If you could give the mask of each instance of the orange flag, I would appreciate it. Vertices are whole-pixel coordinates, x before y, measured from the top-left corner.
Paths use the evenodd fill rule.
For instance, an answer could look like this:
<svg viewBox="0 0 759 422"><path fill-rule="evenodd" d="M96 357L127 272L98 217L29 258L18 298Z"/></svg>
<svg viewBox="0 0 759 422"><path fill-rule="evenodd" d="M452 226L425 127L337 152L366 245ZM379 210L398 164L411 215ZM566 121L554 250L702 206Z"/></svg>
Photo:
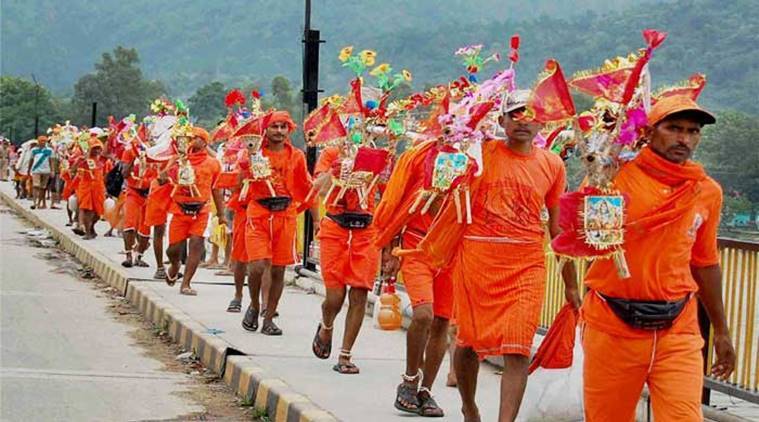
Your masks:
<svg viewBox="0 0 759 422"><path fill-rule="evenodd" d="M706 82L706 77L702 74L698 73L693 75L685 82L673 87L667 88L659 92L652 100L652 102L668 97L675 96L686 96L694 100L697 100L705 86Z"/></svg>
<svg viewBox="0 0 759 422"><path fill-rule="evenodd" d="M329 118L321 127L318 131L310 140L311 144L315 145L328 142L347 136L347 132L339 116L336 112L332 112Z"/></svg>

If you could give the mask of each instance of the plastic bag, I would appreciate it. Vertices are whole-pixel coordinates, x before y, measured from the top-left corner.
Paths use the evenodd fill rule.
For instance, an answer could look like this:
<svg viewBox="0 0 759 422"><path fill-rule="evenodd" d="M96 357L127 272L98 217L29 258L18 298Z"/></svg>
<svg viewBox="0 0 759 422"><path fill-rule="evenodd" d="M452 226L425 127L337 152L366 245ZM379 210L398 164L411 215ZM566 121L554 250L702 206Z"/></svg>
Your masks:
<svg viewBox="0 0 759 422"><path fill-rule="evenodd" d="M552 369L538 368L529 377L517 420L522 421L580 421L584 420L583 403L583 365L584 357L581 342L581 336L578 328L575 345L573 351L574 358L571 367L562 369Z"/></svg>

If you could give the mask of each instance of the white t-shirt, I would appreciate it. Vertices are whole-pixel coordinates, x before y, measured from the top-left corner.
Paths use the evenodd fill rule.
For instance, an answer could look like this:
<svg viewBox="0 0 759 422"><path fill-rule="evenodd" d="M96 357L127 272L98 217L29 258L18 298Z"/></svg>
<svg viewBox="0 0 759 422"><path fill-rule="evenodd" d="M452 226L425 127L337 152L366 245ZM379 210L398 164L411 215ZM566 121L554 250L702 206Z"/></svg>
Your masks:
<svg viewBox="0 0 759 422"><path fill-rule="evenodd" d="M53 155L53 150L48 146L43 147L36 147L31 150L32 159L32 163L31 174L47 174L51 173L51 159Z"/></svg>

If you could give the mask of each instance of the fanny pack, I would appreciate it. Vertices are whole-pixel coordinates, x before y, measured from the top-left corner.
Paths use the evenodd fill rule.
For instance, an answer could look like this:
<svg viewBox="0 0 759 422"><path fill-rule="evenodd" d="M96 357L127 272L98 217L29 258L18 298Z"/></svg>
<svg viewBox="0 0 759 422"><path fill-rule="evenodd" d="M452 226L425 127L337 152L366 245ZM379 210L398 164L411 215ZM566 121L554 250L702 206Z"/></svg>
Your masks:
<svg viewBox="0 0 759 422"><path fill-rule="evenodd" d="M683 298L677 301L637 301L610 297L596 292L609 306L612 311L624 322L629 326L633 328L645 330L654 330L665 329L671 327L675 319L680 315L691 296L690 294Z"/></svg>
<svg viewBox="0 0 759 422"><path fill-rule="evenodd" d="M178 204L185 215L195 216L199 214L205 206L205 202L178 202Z"/></svg>
<svg viewBox="0 0 759 422"><path fill-rule="evenodd" d="M131 187L131 189L137 193L142 197L145 198L148 196L150 189L151 188L140 189Z"/></svg>
<svg viewBox="0 0 759 422"><path fill-rule="evenodd" d="M343 228L348 229L363 229L369 226L372 221L372 215L364 213L342 213L340 214L327 214L327 217L334 221Z"/></svg>
<svg viewBox="0 0 759 422"><path fill-rule="evenodd" d="M275 196L277 197L272 197L257 199L258 203L270 211L275 212L286 210L288 208L292 201L290 197L282 196Z"/></svg>

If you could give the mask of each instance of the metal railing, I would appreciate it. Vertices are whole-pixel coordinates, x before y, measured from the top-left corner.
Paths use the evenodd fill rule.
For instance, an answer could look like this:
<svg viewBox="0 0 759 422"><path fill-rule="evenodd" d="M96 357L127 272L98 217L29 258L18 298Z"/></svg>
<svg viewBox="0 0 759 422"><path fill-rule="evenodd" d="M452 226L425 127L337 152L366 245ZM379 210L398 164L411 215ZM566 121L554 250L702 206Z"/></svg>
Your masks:
<svg viewBox="0 0 759 422"><path fill-rule="evenodd" d="M705 376L705 389L716 390L755 403L759 403L759 330L757 326L759 319L759 243L720 238L718 242L720 252L723 277L723 298L728 325L737 356L736 368L728 383ZM558 262L550 251L546 256L547 277L544 302L540 324L543 329L549 327L558 312L564 304L564 287L558 271ZM712 333L710 328L707 344L705 375L710 373L713 354ZM580 286L587 264L580 264L577 273Z"/></svg>

